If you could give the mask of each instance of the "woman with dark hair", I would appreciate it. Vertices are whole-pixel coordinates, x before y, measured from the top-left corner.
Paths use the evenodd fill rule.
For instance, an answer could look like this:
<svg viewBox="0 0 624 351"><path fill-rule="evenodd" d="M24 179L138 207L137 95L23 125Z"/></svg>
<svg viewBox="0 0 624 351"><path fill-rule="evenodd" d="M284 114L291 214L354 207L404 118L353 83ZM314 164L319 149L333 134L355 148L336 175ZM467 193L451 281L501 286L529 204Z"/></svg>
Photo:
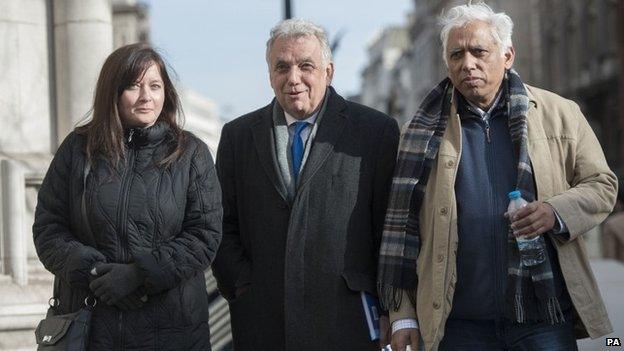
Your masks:
<svg viewBox="0 0 624 351"><path fill-rule="evenodd" d="M97 82L91 120L68 135L57 151L40 189L33 228L35 246L40 259L58 282L58 307L60 314L78 310L89 295L98 299L91 320L89 350L210 350L208 319L208 300L203 272L212 262L221 238L221 192L207 145L179 126L180 102L162 59L150 46L134 43L114 51L104 63Z"/></svg>

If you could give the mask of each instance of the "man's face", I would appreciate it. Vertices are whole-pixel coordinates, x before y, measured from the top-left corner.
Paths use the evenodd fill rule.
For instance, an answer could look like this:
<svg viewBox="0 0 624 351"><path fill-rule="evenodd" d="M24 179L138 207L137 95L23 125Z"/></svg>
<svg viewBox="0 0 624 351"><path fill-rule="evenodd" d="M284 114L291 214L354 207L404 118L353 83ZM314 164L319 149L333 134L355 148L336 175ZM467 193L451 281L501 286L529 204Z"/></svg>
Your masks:
<svg viewBox="0 0 624 351"><path fill-rule="evenodd" d="M514 48L509 48L503 52L492 36L490 29L487 23L480 21L469 22L465 27L458 27L451 29L448 38L446 53L449 77L453 84L466 99L482 108L487 108L493 101L498 91L504 76L505 69L511 68L514 58Z"/></svg>
<svg viewBox="0 0 624 351"><path fill-rule="evenodd" d="M324 97L327 87L331 82L333 74L333 63L323 64L320 41L313 36L302 36L298 37L280 37L273 42L269 52L269 70L271 86L280 105L287 113L297 119L304 119L312 115L319 107Z"/></svg>

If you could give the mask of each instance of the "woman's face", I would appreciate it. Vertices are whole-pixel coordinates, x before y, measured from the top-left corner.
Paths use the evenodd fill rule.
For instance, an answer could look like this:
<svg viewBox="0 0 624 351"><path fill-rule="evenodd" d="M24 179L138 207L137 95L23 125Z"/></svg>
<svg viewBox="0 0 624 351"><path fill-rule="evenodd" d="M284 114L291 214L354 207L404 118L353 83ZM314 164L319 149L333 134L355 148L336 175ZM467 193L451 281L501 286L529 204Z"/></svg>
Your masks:
<svg viewBox="0 0 624 351"><path fill-rule="evenodd" d="M152 126L156 121L162 110L165 96L164 84L158 66L153 62L140 78L124 90L118 101L118 109L122 123L125 128L144 127Z"/></svg>

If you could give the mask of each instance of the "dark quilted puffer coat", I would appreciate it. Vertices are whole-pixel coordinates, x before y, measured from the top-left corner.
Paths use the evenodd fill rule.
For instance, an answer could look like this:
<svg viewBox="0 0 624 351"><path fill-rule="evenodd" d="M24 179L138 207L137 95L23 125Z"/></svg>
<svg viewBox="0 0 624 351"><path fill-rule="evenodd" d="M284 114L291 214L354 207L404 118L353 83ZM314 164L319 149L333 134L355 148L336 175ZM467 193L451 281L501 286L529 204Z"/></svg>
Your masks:
<svg viewBox="0 0 624 351"><path fill-rule="evenodd" d="M143 288L149 299L142 308L132 311L124 311L102 303L97 305L93 314L89 350L211 350L208 322L208 298L205 286L204 272L213 260L221 238L221 194L212 159L207 146L188 132L185 151L168 168L156 164L168 154L172 137L168 127L162 122L151 127L126 131L127 157L112 173L103 160L96 160L87 175L85 196L87 217L93 233L94 243L86 233L81 210L85 164L85 137L72 132L57 151L40 189L33 228L34 240L38 255L44 266L60 280L60 307L63 314L77 310L89 292L89 271L96 262L121 263L137 262L146 279Z"/></svg>

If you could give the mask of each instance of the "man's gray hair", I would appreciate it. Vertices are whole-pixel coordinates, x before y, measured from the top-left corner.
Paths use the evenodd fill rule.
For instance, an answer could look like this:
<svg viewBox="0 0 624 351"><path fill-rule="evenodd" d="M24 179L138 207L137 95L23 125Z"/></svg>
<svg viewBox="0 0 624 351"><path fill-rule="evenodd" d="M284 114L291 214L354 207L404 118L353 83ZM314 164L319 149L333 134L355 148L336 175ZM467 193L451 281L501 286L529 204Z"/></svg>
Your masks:
<svg viewBox="0 0 624 351"><path fill-rule="evenodd" d="M482 21L488 24L491 30L492 37L499 46L502 56L508 48L512 47L512 42L513 22L509 16L503 12L496 13L486 4L482 2L456 6L440 16L439 22L442 27L440 37L442 42L443 50L442 54L445 64L448 66L446 55L447 44L450 31L454 28L463 27L472 22L477 21Z"/></svg>
<svg viewBox="0 0 624 351"><path fill-rule="evenodd" d="M304 36L313 36L317 38L320 43L322 59L325 66L332 61L332 56L326 32L323 28L309 21L302 19L288 19L282 21L272 28L270 33L270 37L266 45L266 59L269 64L269 55L271 47L277 38L286 37L296 38Z"/></svg>

